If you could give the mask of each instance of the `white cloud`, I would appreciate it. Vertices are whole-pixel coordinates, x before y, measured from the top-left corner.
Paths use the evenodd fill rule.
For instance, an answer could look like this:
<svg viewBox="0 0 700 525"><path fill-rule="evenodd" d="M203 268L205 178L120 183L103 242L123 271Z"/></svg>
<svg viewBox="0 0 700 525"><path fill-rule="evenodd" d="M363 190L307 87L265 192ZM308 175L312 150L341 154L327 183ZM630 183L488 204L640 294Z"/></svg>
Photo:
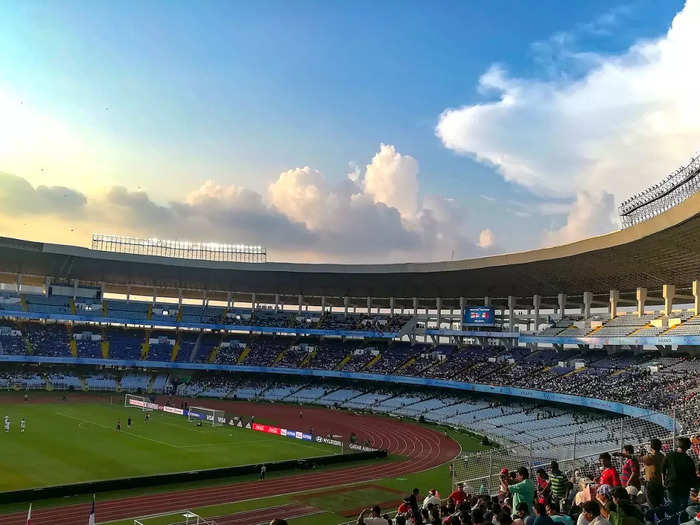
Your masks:
<svg viewBox="0 0 700 525"><path fill-rule="evenodd" d="M394 146L381 144L380 150L373 158L371 162L366 168L364 179L364 192L373 198L374 202L380 202L397 209L404 218L411 218L415 216L418 210L418 163L413 157L406 155L401 155Z"/></svg>
<svg viewBox="0 0 700 525"><path fill-rule="evenodd" d="M482 248L487 248L491 247L494 243L494 236L492 230L487 228L488 229L481 230L479 234L478 246Z"/></svg>
<svg viewBox="0 0 700 525"><path fill-rule="evenodd" d="M495 101L446 110L440 117L436 132L447 148L472 156L484 163L494 166L503 178L527 188L540 197L576 199L564 228L547 236L547 242L571 240L610 229L614 203L657 181L689 158L700 145L700 106L697 102L697 87L700 83L700 69L695 67L700 41L700 0L688 0L683 10L678 13L666 35L656 40L640 42L617 56L585 55L587 73L574 79L544 80L511 77L501 66L492 66L480 79L479 90L498 94ZM597 207L591 210L582 210L586 206Z"/></svg>

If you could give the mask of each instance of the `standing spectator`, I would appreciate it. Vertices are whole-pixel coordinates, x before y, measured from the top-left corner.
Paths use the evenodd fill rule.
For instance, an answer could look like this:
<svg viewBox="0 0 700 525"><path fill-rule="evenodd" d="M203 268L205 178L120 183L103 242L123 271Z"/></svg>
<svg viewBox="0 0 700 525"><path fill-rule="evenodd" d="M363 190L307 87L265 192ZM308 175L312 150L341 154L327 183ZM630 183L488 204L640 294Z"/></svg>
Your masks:
<svg viewBox="0 0 700 525"><path fill-rule="evenodd" d="M539 468L536 472L536 485L538 497L541 499L548 500L551 492L550 487L550 479L544 468Z"/></svg>
<svg viewBox="0 0 700 525"><path fill-rule="evenodd" d="M500 479L501 487L512 495L513 501L513 517L516 517L517 513L515 510L520 502L525 502L529 506L533 504L535 491L534 483L529 478L529 473L528 469L524 467L520 467L516 473L515 483L509 485L506 477L502 476Z"/></svg>
<svg viewBox="0 0 700 525"><path fill-rule="evenodd" d="M698 480L695 470L695 466L692 459L687 455L687 451L690 447L690 443L689 439L685 437L677 438L677 449L668 453L665 458L662 469L663 478L672 509L677 512L685 509L688 504L689 496L691 488L698 486Z"/></svg>
<svg viewBox="0 0 700 525"><path fill-rule="evenodd" d="M561 472L557 461L552 461L550 464L550 476L549 474L551 493L552 497L556 500L561 501L565 499L568 492L568 487L569 481L565 474Z"/></svg>
<svg viewBox="0 0 700 525"><path fill-rule="evenodd" d="M260 480L264 480L265 479L266 471L266 467L264 464L261 466L260 473Z"/></svg>
<svg viewBox="0 0 700 525"><path fill-rule="evenodd" d="M600 464L603 468L599 481L599 485L608 485L612 487L622 486L618 474L612 463L612 459L610 454L606 452L599 455Z"/></svg>
<svg viewBox="0 0 700 525"><path fill-rule="evenodd" d="M644 470L646 490L646 494L649 505L653 508L661 506L664 502L664 495L662 475L663 462L665 457L661 451L662 445L660 439L652 439L650 444L651 452L641 458L644 466Z"/></svg>
<svg viewBox="0 0 700 525"><path fill-rule="evenodd" d="M620 454L625 460L622 466L620 478L620 481L623 487L633 486L640 490L641 486L641 483L639 461L634 455L634 449L633 445L625 445L621 454Z"/></svg>
<svg viewBox="0 0 700 525"><path fill-rule="evenodd" d="M410 497L410 507L412 512L415 525L423 525L423 521L422 516L418 503L420 492L418 488L414 488Z"/></svg>
<svg viewBox="0 0 700 525"><path fill-rule="evenodd" d="M456 489L449 495L449 499L454 503L457 508L467 499L467 495L464 491L464 486L462 482L459 482Z"/></svg>

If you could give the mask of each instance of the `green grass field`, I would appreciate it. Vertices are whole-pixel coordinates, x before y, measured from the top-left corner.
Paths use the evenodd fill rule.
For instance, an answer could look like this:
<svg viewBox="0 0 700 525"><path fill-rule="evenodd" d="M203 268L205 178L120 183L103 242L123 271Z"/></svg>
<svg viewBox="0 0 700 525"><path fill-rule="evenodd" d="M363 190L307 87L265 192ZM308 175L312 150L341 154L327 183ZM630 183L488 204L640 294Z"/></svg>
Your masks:
<svg viewBox="0 0 700 525"><path fill-rule="evenodd" d="M144 423L144 413L137 409L101 403L46 403L28 404L19 402L0 405L0 419L7 415L11 418L11 431L7 434L0 429L0 491L29 488L96 480L268 462L333 454L339 452L336 447L289 439L233 427L196 426L180 416L153 412L149 424ZM28 428L20 434L19 422L24 416ZM115 431L117 420L121 420L122 432ZM127 417L133 420L132 429L127 429Z"/></svg>

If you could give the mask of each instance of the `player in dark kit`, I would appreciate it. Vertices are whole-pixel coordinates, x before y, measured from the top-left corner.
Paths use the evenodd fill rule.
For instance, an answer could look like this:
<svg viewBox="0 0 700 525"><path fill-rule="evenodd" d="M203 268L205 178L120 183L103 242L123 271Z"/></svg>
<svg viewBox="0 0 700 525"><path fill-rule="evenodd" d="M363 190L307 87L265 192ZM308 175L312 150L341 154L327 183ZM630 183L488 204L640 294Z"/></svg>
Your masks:
<svg viewBox="0 0 700 525"><path fill-rule="evenodd" d="M116 431L120 431L121 429L121 425L120 420L117 420L116 427Z"/></svg>
<svg viewBox="0 0 700 525"><path fill-rule="evenodd" d="M127 427L130 429L132 425L132 420L130 416L127 420Z"/></svg>

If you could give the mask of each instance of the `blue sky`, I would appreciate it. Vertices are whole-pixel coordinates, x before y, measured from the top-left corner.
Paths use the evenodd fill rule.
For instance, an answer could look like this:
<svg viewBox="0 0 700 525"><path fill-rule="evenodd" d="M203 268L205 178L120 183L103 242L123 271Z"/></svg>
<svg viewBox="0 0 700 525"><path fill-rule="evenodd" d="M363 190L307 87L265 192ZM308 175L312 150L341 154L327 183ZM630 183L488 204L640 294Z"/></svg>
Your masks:
<svg viewBox="0 0 700 525"><path fill-rule="evenodd" d="M66 186L92 203L104 200L114 186L124 186L132 197L146 197L146 206L172 214L172 203L185 202L195 207L191 194L210 180L219 190L233 186L259 195L268 215L305 222L266 193L283 172L309 166L321 175L326 196L358 191L345 188L350 162L359 167L361 186L365 169L384 144L394 146L396 155L417 160L418 202L432 195L450 199L456 210L441 230L427 231L422 211L397 210L401 224L391 224L407 234L455 236L454 245L437 247L424 240L400 242L392 253L364 249L358 259L444 258L453 250L463 257L538 247L547 233L567 225L566 206L581 199L579 189L552 193L519 179L493 159L503 141L464 148L436 130L444 111L500 100L504 90L479 87L484 74L499 67L512 82L549 83L564 93L608 60L626 56L639 41L663 39L684 2L627 1L439 2L3 2L0 8L0 92L14 109L12 124L25 130L29 141L0 157L0 172L24 179L32 188ZM5 226L19 235L82 242L91 225L85 216L51 207L22 227L7 218ZM323 243L334 230L322 232L308 222L304 228L318 237L306 247L273 246L284 258L355 260ZM124 233L171 233L155 223L113 222L88 209L87 214L101 227ZM267 243L264 229L218 231L217 240L237 241L226 232ZM512 215L504 210L526 210L535 203L558 213ZM73 235L45 230L43 223L54 224L57 212ZM489 228L495 240L479 248L478 233ZM391 206L395 201L364 192L373 204ZM59 145L65 140L65 155L43 150L47 142ZM384 184L402 185L401 173L382 178ZM36 127L59 130L57 140L48 131L32 139ZM313 186L308 175L294 180L293 195L300 184ZM667 160L683 163L687 155Z"/></svg>

